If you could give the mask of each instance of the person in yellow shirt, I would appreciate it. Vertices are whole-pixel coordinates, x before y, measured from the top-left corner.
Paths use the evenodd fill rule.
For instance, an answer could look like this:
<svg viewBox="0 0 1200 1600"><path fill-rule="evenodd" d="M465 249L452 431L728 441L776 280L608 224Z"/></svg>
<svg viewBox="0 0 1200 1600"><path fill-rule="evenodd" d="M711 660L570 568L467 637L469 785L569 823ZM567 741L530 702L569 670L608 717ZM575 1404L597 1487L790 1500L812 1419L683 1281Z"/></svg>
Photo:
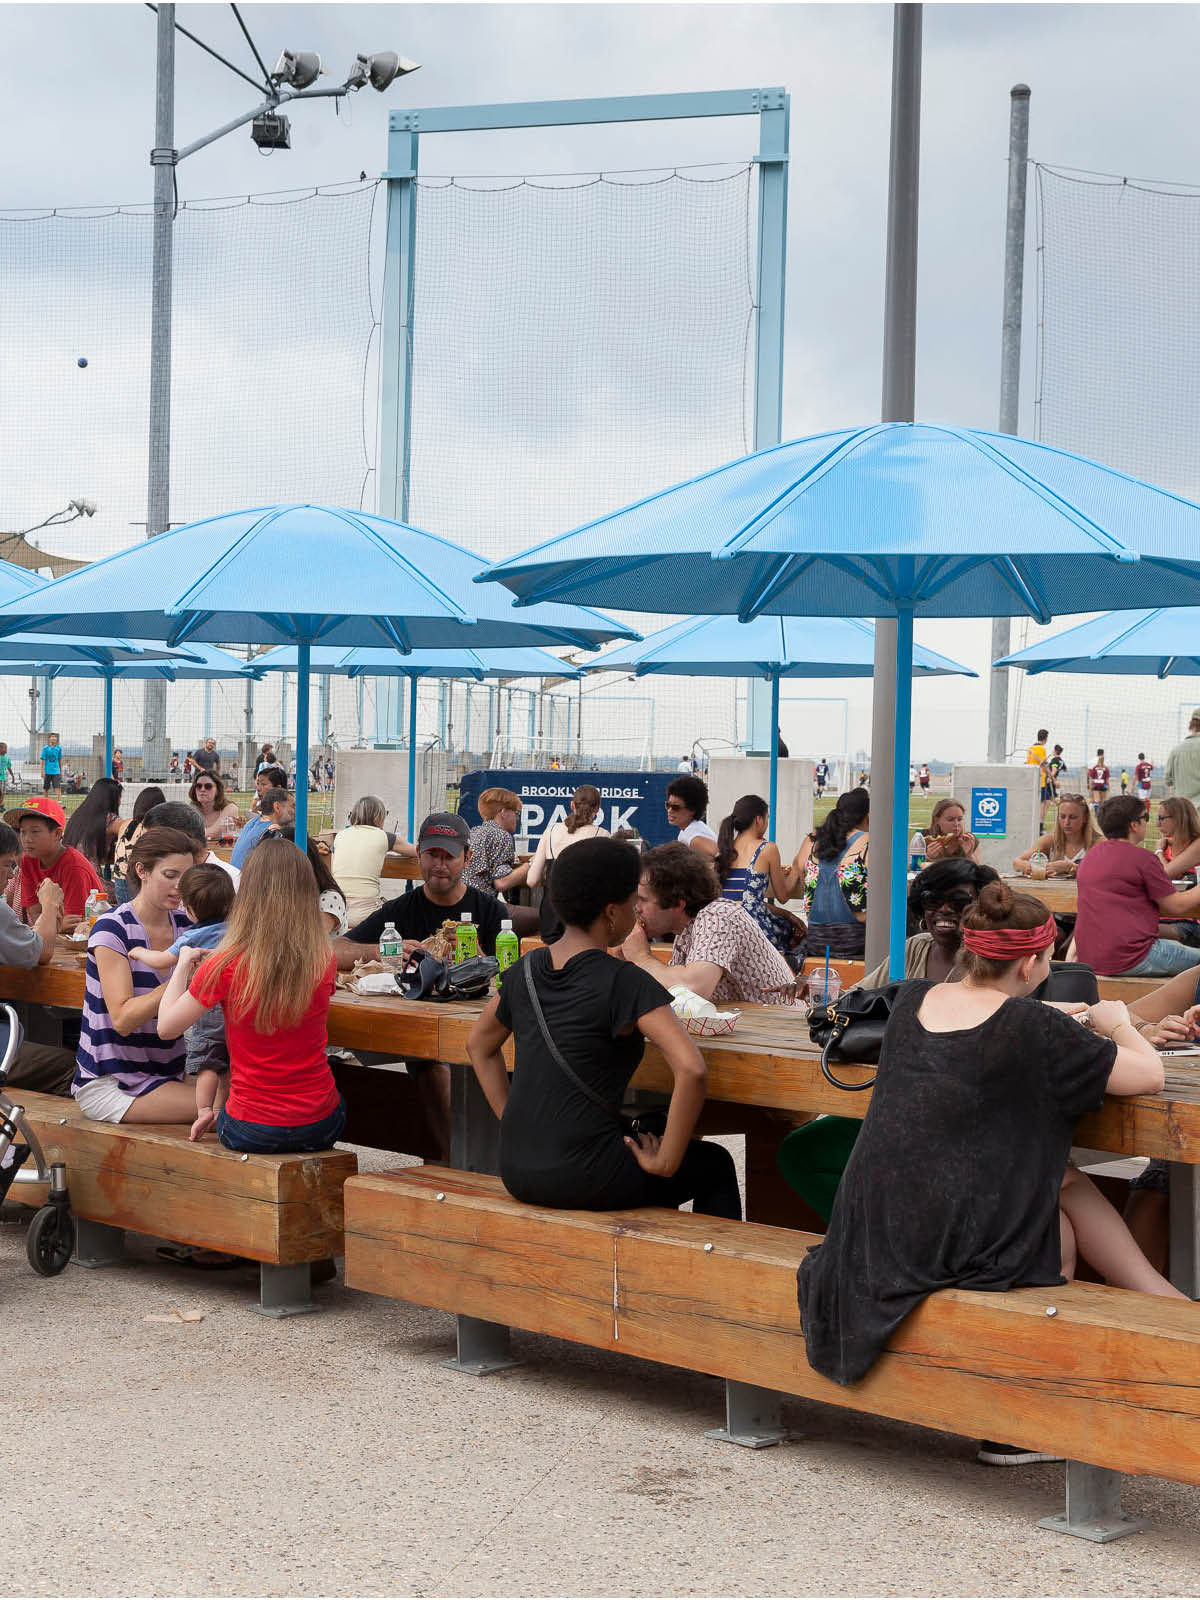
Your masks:
<svg viewBox="0 0 1200 1600"><path fill-rule="evenodd" d="M1039 793L1041 805L1040 819L1044 823L1049 804L1053 800L1055 792L1053 782L1047 767L1047 756L1046 741L1048 737L1048 729L1038 729L1036 741L1028 747L1024 764L1039 767Z"/></svg>

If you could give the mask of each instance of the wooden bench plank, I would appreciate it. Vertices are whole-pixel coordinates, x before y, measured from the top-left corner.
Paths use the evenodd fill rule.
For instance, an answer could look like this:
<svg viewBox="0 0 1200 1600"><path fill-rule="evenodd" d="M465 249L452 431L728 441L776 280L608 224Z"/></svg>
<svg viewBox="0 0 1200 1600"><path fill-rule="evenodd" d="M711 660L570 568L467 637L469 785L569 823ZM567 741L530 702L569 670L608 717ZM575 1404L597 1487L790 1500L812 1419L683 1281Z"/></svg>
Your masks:
<svg viewBox="0 0 1200 1600"><path fill-rule="evenodd" d="M321 1259L341 1252L343 1227L342 1186L357 1170L357 1158L348 1150L306 1155L239 1155L210 1138L196 1144L188 1141L186 1125L103 1124L88 1120L73 1101L26 1091L13 1091L43 1147L47 1162L66 1161L72 1213L89 1221L193 1245L227 1251L273 1265L292 1265ZM14 1198L27 1199L24 1188L12 1191Z"/></svg>
<svg viewBox="0 0 1200 1600"><path fill-rule="evenodd" d="M354 1177L346 1183L346 1283L354 1288L707 1373L734 1381L968 1435L1029 1439L1070 1458L1123 1472L1157 1474L1200 1484L1200 1322L1194 1306L1090 1284L992 1294L953 1289L933 1295L905 1321L866 1380L846 1389L817 1376L806 1360L795 1296L795 1268L816 1237L775 1228L658 1210L605 1213L561 1212L520 1205L505 1194L498 1179L433 1167Z"/></svg>

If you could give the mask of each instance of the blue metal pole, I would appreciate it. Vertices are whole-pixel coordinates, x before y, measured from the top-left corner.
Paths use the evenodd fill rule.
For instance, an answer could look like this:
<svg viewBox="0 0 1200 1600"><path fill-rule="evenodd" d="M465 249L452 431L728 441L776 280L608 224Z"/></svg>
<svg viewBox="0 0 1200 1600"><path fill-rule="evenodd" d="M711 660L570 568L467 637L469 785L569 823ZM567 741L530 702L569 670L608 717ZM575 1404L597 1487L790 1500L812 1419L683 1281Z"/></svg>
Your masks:
<svg viewBox="0 0 1200 1600"><path fill-rule="evenodd" d="M774 673L770 678L771 701L770 768L768 839L774 841L776 837L776 819L778 796L779 724L780 694L780 674Z"/></svg>
<svg viewBox="0 0 1200 1600"><path fill-rule="evenodd" d="M114 681L112 671L107 671L104 676L104 728L105 750L103 776L112 777L113 743L113 693Z"/></svg>
<svg viewBox="0 0 1200 1600"><path fill-rule="evenodd" d="M387 187L388 194L380 360L380 463L376 498L380 514L406 521L409 514L410 472L410 429L412 390L412 323L416 222L416 183L419 154L419 136L415 129L398 126L394 116L389 127Z"/></svg>
<svg viewBox="0 0 1200 1600"><path fill-rule="evenodd" d="M409 746L408 773L407 838L410 842L415 842L415 798L416 776L417 706L418 678L414 675L409 677L409 719L408 742Z"/></svg>
<svg viewBox="0 0 1200 1600"><path fill-rule="evenodd" d="M309 715L311 642L303 641L298 644L298 684L296 730L297 767L296 794L295 840L301 850L306 850L308 834Z"/></svg>
<svg viewBox="0 0 1200 1600"><path fill-rule="evenodd" d="M909 808L908 774L911 756L911 723L913 656L913 606L898 607L896 622L894 763L892 774L892 833L889 914L889 972L893 981L904 977L907 930L907 884Z"/></svg>

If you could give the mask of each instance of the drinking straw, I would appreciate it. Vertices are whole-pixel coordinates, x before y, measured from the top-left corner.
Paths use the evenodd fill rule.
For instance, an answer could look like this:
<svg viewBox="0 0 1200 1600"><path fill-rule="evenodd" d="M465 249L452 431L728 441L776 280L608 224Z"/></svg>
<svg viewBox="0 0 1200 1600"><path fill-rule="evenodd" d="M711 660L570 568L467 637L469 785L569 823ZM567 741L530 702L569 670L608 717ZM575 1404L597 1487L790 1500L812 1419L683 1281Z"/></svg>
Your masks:
<svg viewBox="0 0 1200 1600"><path fill-rule="evenodd" d="M829 975L830 967L830 957L831 945L827 942L825 953L825 994L826 1004L828 1004Z"/></svg>

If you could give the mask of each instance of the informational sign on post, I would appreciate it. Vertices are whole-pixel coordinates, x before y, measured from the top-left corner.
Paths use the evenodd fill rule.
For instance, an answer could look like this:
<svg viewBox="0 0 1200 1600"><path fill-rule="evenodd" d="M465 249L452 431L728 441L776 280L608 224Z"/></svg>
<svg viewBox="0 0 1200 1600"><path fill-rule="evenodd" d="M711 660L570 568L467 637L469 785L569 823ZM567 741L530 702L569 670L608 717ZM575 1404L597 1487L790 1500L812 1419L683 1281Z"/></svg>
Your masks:
<svg viewBox="0 0 1200 1600"><path fill-rule="evenodd" d="M980 838L992 838L1005 837L1007 830L1007 789L1000 787L971 787L970 832Z"/></svg>
<svg viewBox="0 0 1200 1600"><path fill-rule="evenodd" d="M533 848L545 830L568 815L573 794L581 784L591 784L601 792L602 806L596 821L611 834L620 829L633 829L651 846L676 838L678 832L667 822L665 811L666 791L674 773L502 770L467 772L460 782L459 811L472 827L479 822L478 800L481 793L496 786L516 792L524 802L518 832Z"/></svg>

